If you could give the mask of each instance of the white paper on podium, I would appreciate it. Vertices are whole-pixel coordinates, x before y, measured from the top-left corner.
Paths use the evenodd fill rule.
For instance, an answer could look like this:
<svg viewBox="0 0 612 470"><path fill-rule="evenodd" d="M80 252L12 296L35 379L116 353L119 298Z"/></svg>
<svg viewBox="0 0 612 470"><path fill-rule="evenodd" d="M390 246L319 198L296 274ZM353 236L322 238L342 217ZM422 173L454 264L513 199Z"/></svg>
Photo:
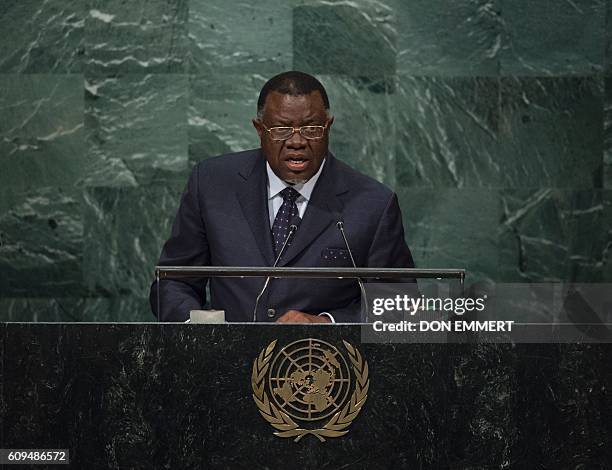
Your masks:
<svg viewBox="0 0 612 470"><path fill-rule="evenodd" d="M190 310L190 323L213 324L218 324L225 323L225 310Z"/></svg>

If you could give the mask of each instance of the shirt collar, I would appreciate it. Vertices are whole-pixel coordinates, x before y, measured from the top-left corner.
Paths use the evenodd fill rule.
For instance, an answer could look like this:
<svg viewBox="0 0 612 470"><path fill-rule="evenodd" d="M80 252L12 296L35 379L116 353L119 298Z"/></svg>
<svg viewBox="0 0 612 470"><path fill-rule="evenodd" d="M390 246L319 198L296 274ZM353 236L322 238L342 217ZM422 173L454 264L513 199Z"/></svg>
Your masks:
<svg viewBox="0 0 612 470"><path fill-rule="evenodd" d="M266 169L268 177L268 199L272 199L287 187L291 187L297 191L307 202L310 199L312 192L325 164L325 158L322 162L320 167L316 174L311 177L306 183L292 185L280 179L274 172L266 160Z"/></svg>

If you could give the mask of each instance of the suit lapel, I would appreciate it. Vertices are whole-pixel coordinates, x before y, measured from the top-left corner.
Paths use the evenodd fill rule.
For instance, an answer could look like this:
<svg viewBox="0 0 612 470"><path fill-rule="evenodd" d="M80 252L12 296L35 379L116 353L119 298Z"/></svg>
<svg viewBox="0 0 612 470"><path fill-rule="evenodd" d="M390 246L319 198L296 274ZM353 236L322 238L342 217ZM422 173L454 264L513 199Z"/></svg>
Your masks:
<svg viewBox="0 0 612 470"><path fill-rule="evenodd" d="M269 221L267 195L267 177L265 168L265 160L260 153L254 160L253 165L241 170L240 174L245 180L243 187L239 189L237 195L244 215L255 238L256 243L267 265L272 266L274 262L273 244Z"/></svg>
<svg viewBox="0 0 612 470"><path fill-rule="evenodd" d="M279 266L286 266L299 254L306 248L326 229L339 220L343 207L338 195L343 193L347 190L340 176L333 156L330 153L326 159L325 165L312 193L303 218L291 244L287 249L286 253L279 262Z"/></svg>

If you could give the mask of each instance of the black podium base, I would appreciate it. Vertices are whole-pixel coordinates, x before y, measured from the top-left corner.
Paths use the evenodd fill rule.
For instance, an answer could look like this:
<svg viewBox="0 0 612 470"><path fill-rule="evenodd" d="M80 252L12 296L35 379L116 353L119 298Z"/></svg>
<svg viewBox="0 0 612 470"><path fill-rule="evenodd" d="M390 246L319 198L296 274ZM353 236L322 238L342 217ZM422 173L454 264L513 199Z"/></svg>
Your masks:
<svg viewBox="0 0 612 470"><path fill-rule="evenodd" d="M72 468L141 468L316 469L583 468L612 468L612 414L610 396L612 385L612 348L608 345L537 344L523 345L414 344L392 345L361 344L359 326L95 324L3 324L2 329L2 448L69 448ZM369 365L368 399L344 436L321 441L308 433L299 440L274 436L275 429L262 417L253 399L252 376L254 359L275 339L279 347L306 337L342 345L344 340L357 347Z"/></svg>

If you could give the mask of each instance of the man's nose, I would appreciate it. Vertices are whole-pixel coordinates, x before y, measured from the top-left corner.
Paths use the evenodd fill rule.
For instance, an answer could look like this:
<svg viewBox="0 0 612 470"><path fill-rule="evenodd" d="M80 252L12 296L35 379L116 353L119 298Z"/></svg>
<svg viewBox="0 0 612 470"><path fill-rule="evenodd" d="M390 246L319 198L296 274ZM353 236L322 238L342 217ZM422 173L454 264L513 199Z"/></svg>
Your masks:
<svg viewBox="0 0 612 470"><path fill-rule="evenodd" d="M301 148L305 146L306 146L306 140L297 129L295 131L289 139L287 139L286 143L288 147L293 148Z"/></svg>

